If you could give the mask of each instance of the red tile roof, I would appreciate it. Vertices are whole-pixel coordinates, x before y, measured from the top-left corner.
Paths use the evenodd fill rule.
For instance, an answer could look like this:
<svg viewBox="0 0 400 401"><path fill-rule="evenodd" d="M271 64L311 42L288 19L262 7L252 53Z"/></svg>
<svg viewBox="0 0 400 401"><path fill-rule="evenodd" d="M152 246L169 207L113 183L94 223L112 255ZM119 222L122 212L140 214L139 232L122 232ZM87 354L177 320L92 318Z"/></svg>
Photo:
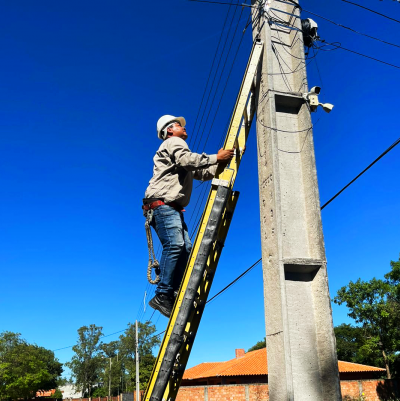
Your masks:
<svg viewBox="0 0 400 401"><path fill-rule="evenodd" d="M182 378L188 380L224 376L263 375L268 375L267 357L266 348L249 352L243 356L225 362L203 363L186 370ZM358 372L385 371L385 369L370 366L347 362L339 361L338 365L340 373L351 372Z"/></svg>
<svg viewBox="0 0 400 401"><path fill-rule="evenodd" d="M349 372L365 372L380 371L385 372L386 370L385 369L371 366L354 363L342 361L338 361L339 371L340 373Z"/></svg>
<svg viewBox="0 0 400 401"><path fill-rule="evenodd" d="M49 397L54 394L56 390L54 389L46 391L44 390L40 390L36 392L36 397Z"/></svg>

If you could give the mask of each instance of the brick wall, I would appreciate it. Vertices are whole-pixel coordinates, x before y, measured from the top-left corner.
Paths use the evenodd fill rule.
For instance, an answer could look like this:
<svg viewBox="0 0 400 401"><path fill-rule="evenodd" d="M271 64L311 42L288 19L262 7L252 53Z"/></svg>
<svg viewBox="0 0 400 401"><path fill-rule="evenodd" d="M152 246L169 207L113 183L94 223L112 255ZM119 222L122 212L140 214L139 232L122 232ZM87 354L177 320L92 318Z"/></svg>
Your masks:
<svg viewBox="0 0 400 401"><path fill-rule="evenodd" d="M239 384L237 385L224 385L206 386L180 387L176 401L251 401L268 401L268 384L255 384L247 385Z"/></svg>
<svg viewBox="0 0 400 401"><path fill-rule="evenodd" d="M66 401L129 401L133 400L136 401L136 394L135 392L131 393L122 393L118 396L106 397L101 397L81 398L69 398L67 397L63 399ZM143 397L143 391L140 391L140 399L144 398Z"/></svg>
<svg viewBox="0 0 400 401"><path fill-rule="evenodd" d="M176 401L269 401L268 384L239 384L237 385L191 386L180 387ZM351 398L357 398L363 393L367 401L379 401L396 397L399 397L400 384L400 380L346 380L341 382L341 388L343 399L346 395Z"/></svg>
<svg viewBox="0 0 400 401"><path fill-rule="evenodd" d="M188 386L181 386L176 401L269 401L268 384L233 384L231 385ZM393 399L400 396L400 380L343 380L340 382L343 399L347 396L351 398L357 398L363 393L367 401L379 401ZM131 400L133 395L133 401L136 401L136 394L129 393L130 399L124 398L129 394L125 394L119 397L91 398L78 398L72 399L66 398L65 401L127 401ZM143 391L141 391L140 398L143 401Z"/></svg>

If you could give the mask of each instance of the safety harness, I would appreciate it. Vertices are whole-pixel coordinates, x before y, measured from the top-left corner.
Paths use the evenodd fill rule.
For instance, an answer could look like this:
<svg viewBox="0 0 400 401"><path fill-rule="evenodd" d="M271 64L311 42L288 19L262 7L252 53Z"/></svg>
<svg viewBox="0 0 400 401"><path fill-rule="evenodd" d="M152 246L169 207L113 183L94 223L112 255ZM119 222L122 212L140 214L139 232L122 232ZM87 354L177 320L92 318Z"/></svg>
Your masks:
<svg viewBox="0 0 400 401"><path fill-rule="evenodd" d="M153 243L151 230L150 226L153 218L153 213L154 213L153 209L146 210L143 206L143 211L146 218L145 225L146 235L148 248L149 258L147 272L147 278L150 284L157 284L160 280L160 270L159 263L155 256ZM155 269L156 276L154 280L152 278L152 269Z"/></svg>
<svg viewBox="0 0 400 401"><path fill-rule="evenodd" d="M168 205L181 212L185 211L180 205L175 202L166 203L162 200L158 199L143 199L144 203L142 207L144 215L146 219L145 224L145 228L148 248L149 258L147 272L147 278L150 284L157 284L160 280L160 269L159 262L156 258L154 250L152 235L150 226L153 219L154 209L162 205ZM152 270L154 268L156 276L154 280L152 278Z"/></svg>

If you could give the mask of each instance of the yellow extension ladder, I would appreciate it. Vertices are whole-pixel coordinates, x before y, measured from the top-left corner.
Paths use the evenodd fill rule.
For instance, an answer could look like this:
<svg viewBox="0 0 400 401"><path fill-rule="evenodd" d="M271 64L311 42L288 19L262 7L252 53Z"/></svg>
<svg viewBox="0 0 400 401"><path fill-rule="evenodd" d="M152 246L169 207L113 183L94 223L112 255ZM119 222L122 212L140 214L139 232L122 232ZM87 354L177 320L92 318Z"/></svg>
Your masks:
<svg viewBox="0 0 400 401"><path fill-rule="evenodd" d="M234 184L257 105L255 81L263 46L262 41L255 41L252 49L232 116L223 148L228 149L236 148L235 156L225 169L218 169L215 177L212 181L211 188L184 276L175 303L144 397L144 401L172 401L176 398L182 378L196 335L221 253L228 231L233 213L240 193L232 190Z"/></svg>

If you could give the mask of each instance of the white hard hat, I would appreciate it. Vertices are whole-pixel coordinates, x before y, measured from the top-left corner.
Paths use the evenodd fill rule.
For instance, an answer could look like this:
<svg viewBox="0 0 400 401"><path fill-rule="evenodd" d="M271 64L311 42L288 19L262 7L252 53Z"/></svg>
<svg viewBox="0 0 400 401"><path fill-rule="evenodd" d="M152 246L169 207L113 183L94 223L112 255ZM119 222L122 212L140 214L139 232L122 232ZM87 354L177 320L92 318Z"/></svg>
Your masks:
<svg viewBox="0 0 400 401"><path fill-rule="evenodd" d="M175 121L178 121L181 125L183 128L186 124L186 121L184 117L175 117L171 115L164 115L158 120L157 125L157 130L158 138L160 139L164 139L162 136L162 131L166 126Z"/></svg>

